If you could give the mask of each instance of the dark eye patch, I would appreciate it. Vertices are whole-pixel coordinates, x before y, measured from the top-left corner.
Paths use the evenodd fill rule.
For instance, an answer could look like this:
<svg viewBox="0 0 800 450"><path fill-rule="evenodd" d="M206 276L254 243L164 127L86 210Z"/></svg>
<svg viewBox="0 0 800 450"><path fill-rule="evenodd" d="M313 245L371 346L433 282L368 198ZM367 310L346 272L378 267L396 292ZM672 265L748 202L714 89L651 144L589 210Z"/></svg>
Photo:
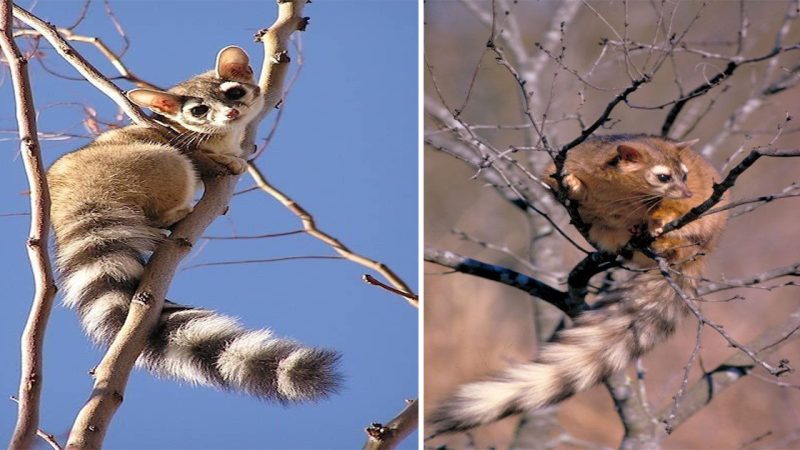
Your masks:
<svg viewBox="0 0 800 450"><path fill-rule="evenodd" d="M230 89L229 89L224 93L225 97L229 100L237 100L245 96L246 92L244 88L238 87L234 87Z"/></svg>
<svg viewBox="0 0 800 450"><path fill-rule="evenodd" d="M668 174L659 174L656 176L659 181L663 183L666 183L672 180L672 176Z"/></svg>
<svg viewBox="0 0 800 450"><path fill-rule="evenodd" d="M198 118L203 116L208 112L209 108L208 106L204 105L198 105L198 106L191 107L190 112L193 116Z"/></svg>

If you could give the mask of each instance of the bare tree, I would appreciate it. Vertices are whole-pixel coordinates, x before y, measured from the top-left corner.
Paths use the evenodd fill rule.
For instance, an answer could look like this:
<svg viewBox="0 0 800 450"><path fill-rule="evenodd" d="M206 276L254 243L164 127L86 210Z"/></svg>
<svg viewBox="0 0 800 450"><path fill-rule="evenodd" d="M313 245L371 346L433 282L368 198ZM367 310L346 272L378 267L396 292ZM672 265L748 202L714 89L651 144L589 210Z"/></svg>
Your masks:
<svg viewBox="0 0 800 450"><path fill-rule="evenodd" d="M125 115L136 123L160 127L125 97L123 91L73 47L74 42L92 44L120 75L112 79L123 79L138 86L155 87L151 83L135 75L122 60L130 42L107 1L106 9L109 19L125 42L125 48L115 53L101 38L79 34L74 30L86 17L90 1L84 2L75 24L63 27L51 25L25 9L3 0L0 9L0 47L10 71L15 95L21 151L29 179L31 198L31 230L28 247L36 283L36 293L23 340L23 370L19 396L15 399L19 406L18 422L10 446L15 449L32 448L37 434L55 448L60 448L54 436L39 429L39 412L42 377L42 342L55 291L55 284L47 253L47 240L49 225L49 199L39 147L39 139L67 139L73 137L67 133L37 133L33 93L27 71L28 61L41 59L35 49L44 40L87 80L116 103ZM204 195L191 214L173 229L168 239L154 252L147 265L124 325L98 366L92 371L94 386L87 402L78 414L65 448L100 448L113 416L122 402L129 374L159 316L167 290L182 259L186 257L212 221L226 212L239 176L204 177ZM289 78L291 37L297 31L305 31L310 19L302 14L306 0L278 0L276 22L257 33L256 40L263 44L263 62L258 83L265 98L265 104L258 119L249 126L243 148L256 148L249 165L249 173L256 183L255 188L274 198L297 216L303 228L293 233L304 233L321 241L345 259L372 270L387 280L386 284L369 275L364 276L369 283L396 294L416 309L418 300L409 285L384 264L361 255L318 227L312 214L268 181L254 162L266 146L280 121L281 109L270 133L263 145L257 147L257 129L261 120L283 102L299 71ZM368 429L366 438L369 448L393 448L416 428L416 401L409 401L402 413L386 426L375 424ZM105 127L119 126L124 120L121 114L114 123L104 124L90 106L83 105L85 127L95 136ZM22 54L14 39L27 39L35 50ZM382 433L369 432L376 426L382 429ZM398 411L403 404L398 400Z"/></svg>
<svg viewBox="0 0 800 450"><path fill-rule="evenodd" d="M626 275L617 255L593 250L584 239L588 226L562 192L550 192L541 175L553 161L560 170L570 150L597 133L647 133L680 140L700 138L699 151L722 171L724 179L705 202L665 228L666 232L723 209L716 204L730 191L732 219L696 298L674 285L696 319L686 321L678 336L638 361L630 371L607 378L605 395L598 388L562 403L467 432L428 440L429 447L478 448L660 448L769 448L797 440L797 427L783 415L798 416L797 387L787 358L796 360L799 306L791 291L798 277L796 207L799 147L793 122L800 78L798 2L574 2L459 1L427 4L425 27L426 261L425 368L426 407L433 407L459 384L482 378L512 361L529 360L537 346L587 306L585 301ZM754 417L744 406L765 396L777 406ZM620 251L646 250L654 238L641 232ZM671 270L661 260L661 272L671 284ZM737 398L718 394L735 385ZM725 435L709 435L712 426Z"/></svg>

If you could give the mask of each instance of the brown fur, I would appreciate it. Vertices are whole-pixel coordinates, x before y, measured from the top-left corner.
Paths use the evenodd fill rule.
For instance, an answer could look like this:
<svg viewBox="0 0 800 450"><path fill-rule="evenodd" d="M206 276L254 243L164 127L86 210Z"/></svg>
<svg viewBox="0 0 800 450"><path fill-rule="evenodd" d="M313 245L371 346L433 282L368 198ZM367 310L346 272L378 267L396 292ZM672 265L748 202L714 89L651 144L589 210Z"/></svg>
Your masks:
<svg viewBox="0 0 800 450"><path fill-rule="evenodd" d="M667 259L677 273L672 275L680 288L693 296L696 276L702 273L705 253L712 249L725 223L726 215L721 213L705 216L683 227L660 236L664 225L683 215L709 197L719 175L713 167L689 148L694 142L680 143L644 135L613 135L592 138L569 152L564 169L564 184L570 200L578 202L578 211L583 221L590 225L589 237L593 244L606 251L617 252L639 230L645 228L658 237L652 246L654 251ZM510 367L492 379L460 386L454 395L439 405L428 418L435 435L446 432L466 430L519 412L543 407L560 401L601 381L670 336L687 309L682 300L657 270L638 272L615 288L598 296L592 309L575 318L574 326L558 333L553 340L542 348L534 362ZM628 263L647 268L654 267L653 261L637 252ZM545 178L552 189L557 189L554 164L546 171ZM671 181L662 184L657 178L658 173L671 175Z"/></svg>

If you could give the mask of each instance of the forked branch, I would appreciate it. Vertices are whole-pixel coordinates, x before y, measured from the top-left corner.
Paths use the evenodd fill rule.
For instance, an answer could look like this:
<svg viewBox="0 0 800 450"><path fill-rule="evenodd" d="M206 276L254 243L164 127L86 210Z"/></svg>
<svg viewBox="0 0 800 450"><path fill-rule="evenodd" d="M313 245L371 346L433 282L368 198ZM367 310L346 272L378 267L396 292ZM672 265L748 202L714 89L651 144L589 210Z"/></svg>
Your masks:
<svg viewBox="0 0 800 450"><path fill-rule="evenodd" d="M310 235L330 246L344 258L377 272L389 281L394 288L402 292L401 296L407 300L411 306L418 307L419 300L409 286L386 265L363 256L351 250L337 239L319 229L316 224L313 216L294 200L268 182L266 178L252 160L248 166L248 172L255 181L259 188L274 198L288 209L300 219L304 230Z"/></svg>
<svg viewBox="0 0 800 450"><path fill-rule="evenodd" d="M13 10L14 17L32 28L48 41L59 54L93 85L119 105L125 113L137 124L145 124L157 127L161 127L144 114L142 110L130 101L119 88L105 77L64 39L53 25L46 22L24 9L14 5Z"/></svg>
<svg viewBox="0 0 800 450"><path fill-rule="evenodd" d="M166 292L179 263L189 252L193 243L197 241L210 223L225 211L235 188L238 176L204 179L205 187L204 195L191 214L177 225L168 239L158 247L148 262L124 324L95 372L95 384L89 400L79 414L73 426L68 443L68 448L99 449L114 413L121 403L128 377L133 367L160 315ZM286 43L290 34L298 29L303 20L301 15L306 0L293 0L278 3L278 19L265 35L265 59L264 70L270 72L261 74L262 94L269 97L271 88L280 90L288 65L288 57L277 60L273 58ZM272 104L262 111L261 119L270 111ZM254 135L258 122L249 127ZM268 86L262 80L272 80Z"/></svg>

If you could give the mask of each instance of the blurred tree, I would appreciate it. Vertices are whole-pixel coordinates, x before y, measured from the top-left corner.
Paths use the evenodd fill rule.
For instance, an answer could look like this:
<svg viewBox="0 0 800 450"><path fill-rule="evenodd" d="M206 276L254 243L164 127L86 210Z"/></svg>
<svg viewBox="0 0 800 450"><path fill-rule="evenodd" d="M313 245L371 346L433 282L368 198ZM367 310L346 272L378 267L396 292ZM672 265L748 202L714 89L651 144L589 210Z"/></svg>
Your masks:
<svg viewBox="0 0 800 450"><path fill-rule="evenodd" d="M466 0L425 4L425 255L426 265L425 312L425 403L427 412L462 383L481 379L514 361L530 360L537 343L547 341L565 322L565 314L540 300L562 306L582 302L587 286L591 297L600 289L613 289L614 279L624 278L624 269L612 268L615 255L590 251L581 234L586 231L573 205L566 208L543 186L540 173L592 134L649 133L679 140L701 139L695 149L716 165L728 182L718 190L732 192L731 219L696 299L685 300L700 305L696 323L686 319L677 336L638 361L632 369L606 380L607 395L597 388L556 405L465 432L427 440L428 447L477 448L659 448L785 448L799 439L800 396L796 376L772 377L763 367L784 373L782 357L797 360L800 304L792 291L800 266L797 233L800 160L799 130L790 119L797 111L800 76L800 35L798 2L531 2ZM713 200L684 222L713 209ZM644 249L650 242L640 239L629 244Z"/></svg>

